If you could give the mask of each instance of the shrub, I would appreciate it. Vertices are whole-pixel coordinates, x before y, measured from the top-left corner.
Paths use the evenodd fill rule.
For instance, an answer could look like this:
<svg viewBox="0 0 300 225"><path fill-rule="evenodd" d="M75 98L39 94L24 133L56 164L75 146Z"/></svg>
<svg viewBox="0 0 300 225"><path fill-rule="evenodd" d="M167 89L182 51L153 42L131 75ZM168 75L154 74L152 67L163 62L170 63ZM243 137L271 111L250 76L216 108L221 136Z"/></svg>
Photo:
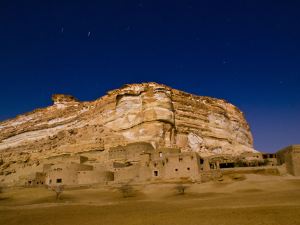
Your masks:
<svg viewBox="0 0 300 225"><path fill-rule="evenodd" d="M128 184L123 184L119 187L119 190L122 194L123 198L133 197L135 196L135 192L132 186Z"/></svg>
<svg viewBox="0 0 300 225"><path fill-rule="evenodd" d="M60 199L62 194L64 190L64 186L62 185L55 185L57 186L51 185L53 186L49 186L50 189L56 193L56 200Z"/></svg>
<svg viewBox="0 0 300 225"><path fill-rule="evenodd" d="M182 184L178 184L175 188L178 194L180 195L184 195L187 188L187 186L185 186Z"/></svg>

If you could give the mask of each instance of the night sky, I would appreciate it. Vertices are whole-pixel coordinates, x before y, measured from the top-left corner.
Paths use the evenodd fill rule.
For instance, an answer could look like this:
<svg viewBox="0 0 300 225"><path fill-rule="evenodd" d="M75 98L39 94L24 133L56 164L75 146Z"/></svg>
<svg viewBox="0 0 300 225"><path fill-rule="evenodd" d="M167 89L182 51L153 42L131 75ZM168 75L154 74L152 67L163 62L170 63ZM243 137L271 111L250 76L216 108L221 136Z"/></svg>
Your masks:
<svg viewBox="0 0 300 225"><path fill-rule="evenodd" d="M236 105L244 112L253 133L255 148L261 151L272 152L288 145L300 143L300 1L295 0L277 1L212 1L165 0L151 1L101 1L26 1L0 0L0 76L1 80L0 99L0 120L14 117L19 114L50 105L52 93L63 93L70 94L81 100L93 100L103 95L109 90L118 88L124 84L153 81L195 94L222 98Z"/></svg>

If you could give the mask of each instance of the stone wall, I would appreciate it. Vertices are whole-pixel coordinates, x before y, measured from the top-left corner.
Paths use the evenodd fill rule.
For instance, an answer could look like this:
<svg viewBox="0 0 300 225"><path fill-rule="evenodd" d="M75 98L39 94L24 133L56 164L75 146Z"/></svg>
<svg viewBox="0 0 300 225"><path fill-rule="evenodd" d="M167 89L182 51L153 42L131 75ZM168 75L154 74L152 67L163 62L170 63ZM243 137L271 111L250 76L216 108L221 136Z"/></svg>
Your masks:
<svg viewBox="0 0 300 225"><path fill-rule="evenodd" d="M172 179L176 178L183 179L200 180L200 159L198 155L198 154L191 152L192 153L188 153L172 154L166 155L165 172L164 177L167 179Z"/></svg>
<svg viewBox="0 0 300 225"><path fill-rule="evenodd" d="M105 183L109 181L113 181L114 179L114 175L112 172L106 171L78 171L77 173L78 185L96 184L103 183L101 184Z"/></svg>
<svg viewBox="0 0 300 225"><path fill-rule="evenodd" d="M154 148L153 147L150 143L142 142L139 142L135 143L131 143L125 146L121 146L113 147L109 149L109 160L131 161L139 161L140 159L140 155L144 153L152 153L154 152Z"/></svg>
<svg viewBox="0 0 300 225"><path fill-rule="evenodd" d="M280 150L276 153L277 155L278 163L281 164L285 164L286 166L287 172L295 176L300 176L300 145L292 145Z"/></svg>
<svg viewBox="0 0 300 225"><path fill-rule="evenodd" d="M58 164L51 166L51 169L47 172L46 179L46 185L77 185L78 183L78 179L77 172L80 171L89 171L93 170L93 167L89 165L86 165L74 163L69 163L65 164Z"/></svg>
<svg viewBox="0 0 300 225"><path fill-rule="evenodd" d="M200 170L200 159L197 153L190 152L188 153L178 153L166 154L159 158L152 160L151 156L147 154L144 154L141 161L138 163L127 167L119 168L115 170L115 182L141 181L157 181L180 180L191 180L196 181L201 179Z"/></svg>
<svg viewBox="0 0 300 225"><path fill-rule="evenodd" d="M140 170L141 166L140 164L136 164L134 165L133 165L119 169L116 169L114 172L114 179L117 183L121 183L126 182L124 183L135 181L144 180L144 177L140 177Z"/></svg>

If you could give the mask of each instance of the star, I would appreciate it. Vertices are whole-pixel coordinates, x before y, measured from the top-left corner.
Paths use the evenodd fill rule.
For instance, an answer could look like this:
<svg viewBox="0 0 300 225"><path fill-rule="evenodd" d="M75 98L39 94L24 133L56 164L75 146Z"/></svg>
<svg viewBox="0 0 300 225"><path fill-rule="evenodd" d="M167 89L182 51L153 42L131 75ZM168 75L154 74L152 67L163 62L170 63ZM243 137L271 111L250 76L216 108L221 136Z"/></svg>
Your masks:
<svg viewBox="0 0 300 225"><path fill-rule="evenodd" d="M228 64L228 60L226 59L225 58L222 62L222 64Z"/></svg>

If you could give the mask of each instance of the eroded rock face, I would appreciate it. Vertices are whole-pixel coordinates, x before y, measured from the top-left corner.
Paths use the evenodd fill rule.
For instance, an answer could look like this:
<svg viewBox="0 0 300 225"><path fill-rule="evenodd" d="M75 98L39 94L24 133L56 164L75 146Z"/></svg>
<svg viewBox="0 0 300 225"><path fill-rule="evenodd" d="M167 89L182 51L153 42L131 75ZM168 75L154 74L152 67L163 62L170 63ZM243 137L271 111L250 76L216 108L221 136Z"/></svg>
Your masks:
<svg viewBox="0 0 300 225"><path fill-rule="evenodd" d="M69 153L71 154L96 150L104 152L111 147L139 141L151 143L155 148L162 147L179 147L184 151L195 151L204 156L215 154L228 154L237 155L246 151L254 151L251 132L242 112L233 105L223 100L208 97L196 96L155 83L131 84L109 92L104 96L92 102L80 102L70 95L53 95L54 104L46 108L40 109L34 111L0 123L0 158L2 162L0 169L5 165L5 170L13 171L15 164L33 164L52 156ZM20 160L20 154L26 155L25 159Z"/></svg>

